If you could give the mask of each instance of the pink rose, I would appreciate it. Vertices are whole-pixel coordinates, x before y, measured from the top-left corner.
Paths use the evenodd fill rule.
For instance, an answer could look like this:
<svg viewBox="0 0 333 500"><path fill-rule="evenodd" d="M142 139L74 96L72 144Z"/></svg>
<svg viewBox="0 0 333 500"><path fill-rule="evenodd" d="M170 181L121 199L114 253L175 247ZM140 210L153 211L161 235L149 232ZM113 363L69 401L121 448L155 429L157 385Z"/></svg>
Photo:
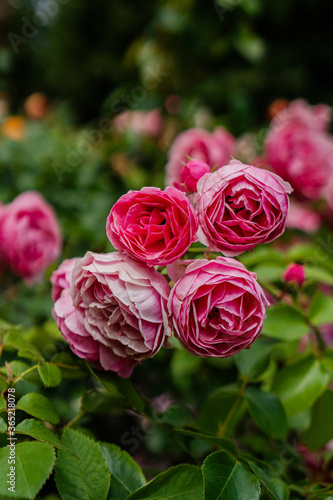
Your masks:
<svg viewBox="0 0 333 500"><path fill-rule="evenodd" d="M309 105L305 100L298 99L291 102L274 116L272 123L273 127L284 125L291 122L300 124L310 129L321 131L328 130L332 117L332 109L328 106L324 104L320 104L313 106Z"/></svg>
<svg viewBox="0 0 333 500"><path fill-rule="evenodd" d="M167 311L167 304L170 288L165 278L155 270L124 255L117 253L99 254L88 252L85 257L77 260L70 276L69 263L52 275L54 287L54 298L58 296L60 287L65 284L67 279L71 282L71 289L64 288L54 305L54 313L59 327L64 337L69 343L72 350L79 356L106 370L111 370L126 378L130 376L135 365L146 359L155 355L171 334Z"/></svg>
<svg viewBox="0 0 333 500"><path fill-rule="evenodd" d="M189 194L197 191L197 183L200 178L206 173L211 172L211 168L204 162L199 160L191 160L185 164L180 173L181 179L181 184L176 182L174 183L175 187Z"/></svg>
<svg viewBox="0 0 333 500"><path fill-rule="evenodd" d="M309 208L305 204L297 203L296 201L292 200L290 204L290 208L287 217L286 223L286 227L293 229L298 229L304 232L309 233L313 233L317 231L320 227L321 223L321 216Z"/></svg>
<svg viewBox="0 0 333 500"><path fill-rule="evenodd" d="M62 262L58 269L52 273L50 280L52 284L52 298L54 303L52 314L62 335L69 344L72 351L78 356L93 364L99 368L102 368L99 362L100 354L100 343L94 339L86 329L82 325L78 318L70 293L70 289L72 281L72 271L76 263L80 259L74 258Z"/></svg>
<svg viewBox="0 0 333 500"><path fill-rule="evenodd" d="M175 335L187 350L193 354L204 357L226 357L234 355L242 349L247 348L255 341L261 331L265 316L265 307L268 303L263 291L257 282L255 274L247 270L243 264L231 258L217 257L216 260L194 260L187 268L183 277L173 287L170 295L168 305L174 328Z"/></svg>
<svg viewBox="0 0 333 500"><path fill-rule="evenodd" d="M331 136L322 130L326 121L319 115L318 120L307 118L298 119L294 118L277 120L278 114L276 118L272 123L272 127L267 136L265 145L267 162L272 166L275 172L290 182L297 195L302 198L317 199L323 195L323 191L333 173L333 142Z"/></svg>
<svg viewBox="0 0 333 500"><path fill-rule="evenodd" d="M61 235L59 226L54 212L51 207L38 192L30 191L26 191L15 198L11 203L2 206L0 213L0 253L4 262L9 265L14 272L23 278L28 282L32 282L41 279L44 270L59 256L61 249Z"/></svg>
<svg viewBox="0 0 333 500"><path fill-rule="evenodd" d="M132 131L141 136L150 136L155 137L159 135L162 129L163 123L163 119L161 113L158 109L154 109L150 111L132 111L128 110L121 113L116 116L113 121L113 125L119 132Z"/></svg>
<svg viewBox="0 0 333 500"><path fill-rule="evenodd" d="M234 152L234 137L221 127L217 127L212 133L206 130L198 128L191 128L179 134L172 144L168 154L169 160L166 166L166 177L165 181L166 185L174 185L175 182L181 182L180 173L184 164L190 159L201 160L209 165L211 169L215 166L219 168L228 163Z"/></svg>
<svg viewBox="0 0 333 500"><path fill-rule="evenodd" d="M285 282L290 283L294 282L295 283L299 286L300 286L304 283L305 279L305 271L303 266L295 263L291 263L286 269L284 273L283 274L283 278Z"/></svg>
<svg viewBox="0 0 333 500"><path fill-rule="evenodd" d="M164 191L154 187L145 187L138 191L131 191L120 197L113 207L108 217L106 229L109 240L116 249L125 251L134 258L145 262L150 266L168 264L180 258L187 250L190 245L197 240L198 221L193 207L185 195L176 188L168 187Z"/></svg>
<svg viewBox="0 0 333 500"><path fill-rule="evenodd" d="M291 192L291 186L276 175L266 170L243 164L237 160L233 160L227 165L213 173L204 175L198 182L198 193L195 199L201 232L199 230L199 240L208 246L211 251L221 252L228 256L234 256L252 248L261 243L266 243L275 239L283 233L285 228L285 222L289 206L289 202L287 194Z"/></svg>

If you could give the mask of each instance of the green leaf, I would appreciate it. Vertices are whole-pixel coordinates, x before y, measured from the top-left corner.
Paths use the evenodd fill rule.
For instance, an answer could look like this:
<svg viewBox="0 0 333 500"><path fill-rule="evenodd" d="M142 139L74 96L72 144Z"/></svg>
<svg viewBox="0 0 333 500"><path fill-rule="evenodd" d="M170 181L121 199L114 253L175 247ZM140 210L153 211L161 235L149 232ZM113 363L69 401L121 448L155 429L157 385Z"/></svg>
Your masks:
<svg viewBox="0 0 333 500"><path fill-rule="evenodd" d="M292 341L300 339L304 335L310 331L305 317L298 311L294 308L285 304L278 304L267 309L267 316L264 323L263 329L263 333L270 337L286 341Z"/></svg>
<svg viewBox="0 0 333 500"><path fill-rule="evenodd" d="M43 357L39 350L35 346L25 339L22 332L11 331L5 335L4 341L4 345L12 347L17 350L22 352L26 351L30 353L30 358L39 360L43 359Z"/></svg>
<svg viewBox="0 0 333 500"><path fill-rule="evenodd" d="M308 315L311 321L314 325L320 325L333 322L333 298L329 296L324 294L318 290L315 294L310 304L309 311Z"/></svg>
<svg viewBox="0 0 333 500"><path fill-rule="evenodd" d="M218 451L208 456L202 466L202 470L204 481L205 500L222 500L226 499L239 500L256 500L260 498L260 485L256 476L234 458L223 451Z"/></svg>
<svg viewBox="0 0 333 500"><path fill-rule="evenodd" d="M50 387L54 387L60 384L60 383L62 379L62 374L60 369L56 366L46 362L39 362L38 367L38 371L42 381L45 387L49 388Z"/></svg>
<svg viewBox="0 0 333 500"><path fill-rule="evenodd" d="M327 387L330 378L323 365L312 356L310 356L284 368L277 373L273 381L272 392L278 395L286 412L287 417L295 415L301 412L312 405L315 400L324 392Z"/></svg>
<svg viewBox="0 0 333 500"><path fill-rule="evenodd" d="M332 286L333 286L333 276L332 272L325 268L309 265L305 265L305 274L307 279L310 279L319 283L326 284Z"/></svg>
<svg viewBox="0 0 333 500"><path fill-rule="evenodd" d="M268 263L260 264L254 267L252 271L256 273L258 281L267 281L272 282L280 280L282 275L285 270L285 263Z"/></svg>
<svg viewBox="0 0 333 500"><path fill-rule="evenodd" d="M316 401L311 411L311 423L309 428L301 435L301 440L310 450L314 450L326 444L329 440L333 439L333 428L332 424L333 406L333 391L328 390Z"/></svg>
<svg viewBox="0 0 333 500"><path fill-rule="evenodd" d="M144 412L145 404L141 396L138 392L133 385L130 380L121 378L119 378L118 383L118 390L130 404L130 405L140 413Z"/></svg>
<svg viewBox="0 0 333 500"><path fill-rule="evenodd" d="M60 418L56 411L52 402L46 397L40 394L36 393L30 393L23 395L17 403L16 408L17 409L23 410L27 413L41 420L45 420L50 423L56 425L60 422Z"/></svg>
<svg viewBox="0 0 333 500"><path fill-rule="evenodd" d="M200 428L212 434L217 432L225 420L228 413L238 397L239 388L234 386L232 387L222 387L211 393L204 403L199 414L199 422ZM232 419L225 430L224 435L228 437L232 434L239 421L243 415L246 409L244 400L243 399L237 407Z"/></svg>
<svg viewBox="0 0 333 500"><path fill-rule="evenodd" d="M60 495L63 500L106 500L110 484L110 475L102 452L98 444L79 432L66 428L61 439L61 443L72 451L77 456L74 456L59 450L55 472L56 484Z"/></svg>
<svg viewBox="0 0 333 500"><path fill-rule="evenodd" d="M266 433L267 435L277 439L284 440L286 437L288 430L288 425L285 413L282 405L278 397L274 394L261 391L255 388L248 388L245 392L245 397L248 404L249 411L254 421L262 431Z"/></svg>
<svg viewBox="0 0 333 500"><path fill-rule="evenodd" d="M221 438L213 435L205 434L198 432L181 429L174 428L173 431L183 435L186 435L194 438L197 440L202 441L206 443L214 446L218 446L223 449L226 450L233 455L237 455L238 453L237 449L234 443L229 439Z"/></svg>
<svg viewBox="0 0 333 500"><path fill-rule="evenodd" d="M247 377L251 379L255 379L265 370L268 365L269 361L269 356L276 341L269 339L259 339L251 345L250 349L244 349L237 354L234 358L237 367L239 371L242 375Z"/></svg>
<svg viewBox="0 0 333 500"><path fill-rule="evenodd" d="M0 433L5 433L7 429L7 425L5 421L1 416L0 419Z"/></svg>
<svg viewBox="0 0 333 500"><path fill-rule="evenodd" d="M203 480L200 467L183 464L171 468L155 477L155 478L139 489L127 497L127 500L145 500L147 499L162 500L170 499L175 497L179 500L203 500Z"/></svg>
<svg viewBox="0 0 333 500"><path fill-rule="evenodd" d="M32 500L34 499L50 475L54 466L56 458L55 453L53 448L47 444L39 442L25 442L15 445L15 464L8 464L9 453L10 447L0 448L0 469L6 478L11 466L15 466L15 491L8 491L7 487L12 486L4 481L0 481L0 497L21 498Z"/></svg>
<svg viewBox="0 0 333 500"><path fill-rule="evenodd" d="M6 410L7 406L6 401L3 397L0 397L0 413Z"/></svg>
<svg viewBox="0 0 333 500"><path fill-rule="evenodd" d="M115 379L113 375L101 372L98 372L92 369L92 367L87 363L85 363L88 370L92 376L96 379L109 395L112 395L118 393L118 387L117 387Z"/></svg>
<svg viewBox="0 0 333 500"><path fill-rule="evenodd" d="M127 452L122 450L117 445L105 443L100 443L101 448L112 479L110 488L109 497L121 500L126 499L129 494L146 484L146 479L140 467Z"/></svg>
<svg viewBox="0 0 333 500"><path fill-rule="evenodd" d="M284 264L284 257L281 253L274 249L268 246L262 246L258 245L252 252L248 252L240 256L239 259L247 268L251 268L255 265L260 265L264 263L270 264L274 262L275 263L279 263Z"/></svg>
<svg viewBox="0 0 333 500"><path fill-rule="evenodd" d="M24 362L18 360L14 360L9 363L10 366L12 371L13 376L15 377L21 374L32 367L28 364ZM24 376L24 381L32 383L36 385L42 386L42 384L39 376L37 372L37 364L35 369ZM6 367L2 367L1 369L0 367L0 373L7 375L7 372Z"/></svg>
<svg viewBox="0 0 333 500"><path fill-rule="evenodd" d="M202 363L202 358L194 356L182 349L183 350L174 350L172 357L170 366L171 374L173 381L176 385L180 387L185 388L189 386L191 382L193 374L197 371Z"/></svg>
<svg viewBox="0 0 333 500"><path fill-rule="evenodd" d="M56 435L40 421L35 419L25 419L20 423L16 426L15 433L20 434L27 435L36 439L40 441L44 442L69 453L71 453L71 450L62 444Z"/></svg>
<svg viewBox="0 0 333 500"><path fill-rule="evenodd" d="M253 461L247 461L248 464L260 481L268 490L275 500L288 500L289 495L288 494L288 490L287 486L280 478L272 476L267 472L266 472ZM276 471L271 471L274 472L276 475Z"/></svg>

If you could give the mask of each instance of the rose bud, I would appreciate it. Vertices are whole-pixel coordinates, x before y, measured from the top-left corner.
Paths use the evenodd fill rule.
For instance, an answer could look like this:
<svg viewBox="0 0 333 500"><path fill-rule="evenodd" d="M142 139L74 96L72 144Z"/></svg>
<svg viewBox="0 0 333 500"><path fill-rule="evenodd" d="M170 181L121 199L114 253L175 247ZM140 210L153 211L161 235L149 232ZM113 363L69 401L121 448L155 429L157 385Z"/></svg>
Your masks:
<svg viewBox="0 0 333 500"><path fill-rule="evenodd" d="M197 183L200 178L205 174L211 172L211 168L204 162L199 160L191 160L185 164L180 174L182 183L187 193L197 192Z"/></svg>
<svg viewBox="0 0 333 500"><path fill-rule="evenodd" d="M191 128L180 133L175 139L169 150L168 155L169 159L166 168L165 184L173 186L175 182L180 184L181 180L181 171L188 158L204 161L209 166L211 170L216 166L219 168L228 163L235 150L235 138L226 130L221 127L218 127L212 132L199 128Z"/></svg>
<svg viewBox="0 0 333 500"><path fill-rule="evenodd" d="M298 286L302 286L305 280L305 271L303 266L295 263L291 263L286 269L284 273L283 274L283 280L288 283L292 283L293 282L297 284Z"/></svg>

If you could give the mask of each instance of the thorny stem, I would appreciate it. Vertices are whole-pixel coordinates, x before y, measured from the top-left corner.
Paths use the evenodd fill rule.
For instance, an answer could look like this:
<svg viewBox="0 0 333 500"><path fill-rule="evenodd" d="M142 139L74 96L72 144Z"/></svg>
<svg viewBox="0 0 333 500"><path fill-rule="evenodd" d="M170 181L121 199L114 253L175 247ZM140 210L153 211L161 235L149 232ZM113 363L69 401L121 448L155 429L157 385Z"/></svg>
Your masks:
<svg viewBox="0 0 333 500"><path fill-rule="evenodd" d="M24 378L24 376L36 369L38 368L38 364L34 365L28 369L27 370L16 377L15 377L11 386L15 386L18 381Z"/></svg>

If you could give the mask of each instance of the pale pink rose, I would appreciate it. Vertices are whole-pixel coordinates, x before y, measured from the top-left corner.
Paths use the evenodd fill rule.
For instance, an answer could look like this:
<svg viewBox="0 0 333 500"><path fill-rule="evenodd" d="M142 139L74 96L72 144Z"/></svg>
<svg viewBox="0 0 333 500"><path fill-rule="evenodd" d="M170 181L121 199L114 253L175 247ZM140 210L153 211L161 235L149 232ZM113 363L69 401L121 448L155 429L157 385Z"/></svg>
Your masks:
<svg viewBox="0 0 333 500"><path fill-rule="evenodd" d="M309 208L304 204L299 203L294 200L292 200L290 204L290 208L287 217L286 223L286 227L293 229L298 229L302 231L310 234L316 232L320 227L321 223L321 219L320 215Z"/></svg>
<svg viewBox="0 0 333 500"><path fill-rule="evenodd" d="M198 259L188 266L183 277L173 286L169 299L168 305L172 320L175 335L185 348L194 355L205 357L230 357L245 348L249 348L261 332L265 316L265 308L268 304L263 291L257 282L255 273L249 272L244 265L232 258L218 257L214 260Z"/></svg>
<svg viewBox="0 0 333 500"><path fill-rule="evenodd" d="M0 253L4 262L9 265L11 269L29 283L41 279L44 271L59 255L61 250L61 235L59 226L54 212L52 208L38 192L32 191L26 191L15 198L11 203L2 206L0 213Z"/></svg>
<svg viewBox="0 0 333 500"><path fill-rule="evenodd" d="M320 104L313 106L309 105L305 100L298 99L291 102L274 116L272 123L273 127L284 125L291 122L303 125L310 129L321 131L328 130L332 117L332 109L328 106L324 104Z"/></svg>
<svg viewBox="0 0 333 500"><path fill-rule="evenodd" d="M50 280L52 284L52 298L54 303L52 314L64 339L68 342L72 351L78 356L100 368L100 350L101 344L93 338L87 330L83 326L79 320L73 304L73 300L70 294L70 289L72 281L72 271L79 258L64 260L56 271L53 272Z"/></svg>
<svg viewBox="0 0 333 500"><path fill-rule="evenodd" d="M198 193L195 199L200 226L199 241L208 246L210 250L220 252L228 256L235 256L247 250L253 249L257 244L271 242L284 232L289 205L288 193L292 191L291 186L276 175L266 170L243 164L237 160L233 160L227 165L213 173L204 175L198 182Z"/></svg>
<svg viewBox="0 0 333 500"><path fill-rule="evenodd" d="M305 279L305 270L303 266L299 264L294 263L290 263L283 274L283 280L288 283L292 283L293 282L300 286L304 283Z"/></svg>
<svg viewBox="0 0 333 500"><path fill-rule="evenodd" d="M323 196L323 191L333 173L333 142L331 136L326 132L312 128L297 120L291 120L272 127L267 136L265 145L266 157L267 161L273 168L276 173L291 183L296 195L302 198L317 199Z"/></svg>
<svg viewBox="0 0 333 500"><path fill-rule="evenodd" d="M212 133L206 130L199 128L191 128L179 134L174 141L170 148L168 155L169 159L166 168L166 176L165 181L166 185L172 185L176 182L180 183L181 179L180 174L184 164L191 159L200 160L208 164L211 169L214 167L219 168L228 163L231 157L234 153L234 137L221 127L217 127Z"/></svg>
<svg viewBox="0 0 333 500"><path fill-rule="evenodd" d="M200 178L206 173L211 172L211 168L204 162L200 160L191 160L186 163L182 169L180 174L181 178L181 183L174 183L175 187L186 193L192 193L196 192L197 188L197 183Z"/></svg>
<svg viewBox="0 0 333 500"><path fill-rule="evenodd" d="M130 376L135 365L146 359L155 355L171 334L167 310L167 304L170 288L165 278L155 270L124 255L117 252L102 254L87 252L84 258L77 260L70 276L69 265L52 277L54 285L54 298L58 296L60 287L65 284L67 279L71 282L70 294L66 287L54 304L54 313L59 327L64 337L69 343L72 350L80 357L105 370L111 370L126 378Z"/></svg>
<svg viewBox="0 0 333 500"><path fill-rule="evenodd" d="M173 187L168 187L164 191L154 187L145 187L138 191L130 191L119 199L112 208L107 220L106 232L111 243L117 250L124 251L134 258L145 262L150 266L168 264L180 258L187 250L190 245L197 240L198 221L193 207L184 193Z"/></svg>
<svg viewBox="0 0 333 500"><path fill-rule="evenodd" d="M131 130L137 134L141 136L146 136L144 135L155 137L159 135L162 129L163 123L163 118L160 111L158 109L154 109L150 111L134 111L128 110L121 113L114 118L113 123L114 127L120 132L130 131Z"/></svg>

